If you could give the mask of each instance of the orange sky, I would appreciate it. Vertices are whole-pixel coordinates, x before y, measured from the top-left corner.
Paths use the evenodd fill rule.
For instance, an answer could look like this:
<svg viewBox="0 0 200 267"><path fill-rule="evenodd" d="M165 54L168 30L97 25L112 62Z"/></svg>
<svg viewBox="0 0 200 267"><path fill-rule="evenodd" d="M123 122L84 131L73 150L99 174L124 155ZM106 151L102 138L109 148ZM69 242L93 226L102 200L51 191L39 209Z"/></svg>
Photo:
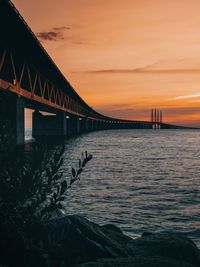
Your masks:
<svg viewBox="0 0 200 267"><path fill-rule="evenodd" d="M38 37L47 51L78 93L91 106L98 111L106 115L122 118L149 120L151 107L163 110L165 122L186 125L200 126L200 14L200 0L194 0L73 0L43 0L39 1L33 0L12 0L34 32Z"/></svg>

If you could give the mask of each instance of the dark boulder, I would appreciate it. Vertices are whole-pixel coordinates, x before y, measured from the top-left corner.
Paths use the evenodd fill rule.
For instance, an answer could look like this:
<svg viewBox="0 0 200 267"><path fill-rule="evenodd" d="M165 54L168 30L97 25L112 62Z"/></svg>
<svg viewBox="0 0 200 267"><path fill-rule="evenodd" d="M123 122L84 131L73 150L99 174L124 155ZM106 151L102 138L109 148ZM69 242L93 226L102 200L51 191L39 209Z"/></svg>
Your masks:
<svg viewBox="0 0 200 267"><path fill-rule="evenodd" d="M75 267L194 267L196 266L181 261L173 260L169 258L161 257L148 257L142 258L128 257L128 258L108 259L102 259L95 262L92 262L78 265Z"/></svg>
<svg viewBox="0 0 200 267"><path fill-rule="evenodd" d="M133 240L128 240L125 243L123 238L122 243L124 248L129 255L130 256L126 258L108 259L101 259L95 262L91 262L86 264L79 265L76 267L119 267L123 266L130 267L190 267L194 266L199 267L200 265L200 252L194 243L189 239L182 234L174 233L168 233L165 232L153 234L151 233L147 234L141 236L143 237Z"/></svg>
<svg viewBox="0 0 200 267"><path fill-rule="evenodd" d="M113 225L108 225L100 226L78 215L74 215L44 222L37 226L32 235L34 237L31 241L31 255L38 255L37 265L32 265L38 267L43 266L58 267L71 266L88 267L92 266L107 267L131 266L138 267L196 267L200 267L200 252L194 243L182 234L168 233L151 233L143 234L141 238L133 239L127 236L117 227ZM36 257L33 258L36 262Z"/></svg>
<svg viewBox="0 0 200 267"><path fill-rule="evenodd" d="M192 241L183 234L162 232L163 233L157 233L143 236L143 237L131 241L126 244L125 248L129 255L134 255L142 257L151 256L156 256L167 257L173 259L183 261L192 264L196 266L200 266L200 251Z"/></svg>
<svg viewBox="0 0 200 267"><path fill-rule="evenodd" d="M105 235L109 237L110 239L114 240L114 241L119 243L119 245L124 247L124 243L125 244L130 241L132 241L132 238L129 237L122 233L121 229L114 225L110 224L107 225L101 226L101 229Z"/></svg>
<svg viewBox="0 0 200 267"><path fill-rule="evenodd" d="M68 216L64 218L55 219L44 223L37 228L37 233L34 238L33 243L36 247L41 248L41 250L45 251L46 257L48 257L51 262L58 265L58 262L64 262L66 266L70 266L77 263L86 262L102 258L108 258L127 257L128 253L124 250L122 245L118 243L119 235L124 236L120 231L116 231L118 238L114 239L113 231L109 236L107 233L108 229L106 227L102 227L82 217L77 215L72 216Z"/></svg>

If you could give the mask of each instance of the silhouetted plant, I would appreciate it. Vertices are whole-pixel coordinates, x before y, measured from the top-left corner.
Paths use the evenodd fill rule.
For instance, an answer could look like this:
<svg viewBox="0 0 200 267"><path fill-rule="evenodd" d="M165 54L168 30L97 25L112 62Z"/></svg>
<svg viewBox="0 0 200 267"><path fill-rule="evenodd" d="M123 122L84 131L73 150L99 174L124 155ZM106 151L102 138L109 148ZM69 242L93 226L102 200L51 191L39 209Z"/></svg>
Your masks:
<svg viewBox="0 0 200 267"><path fill-rule="evenodd" d="M30 246L30 239L28 235L29 230L33 225L37 225L40 221L49 219L56 210L63 209L63 202L65 199L66 192L79 177L88 161L92 159L92 155L88 154L87 150L78 161L78 168L72 168L71 172L71 176L69 180L63 178L63 170L62 172L63 158L65 149L64 145L50 150L42 147L38 148L36 147L31 157L32 163L23 159L20 161L19 155L12 165L0 166L0 219L0 239L13 238L18 235L27 248Z"/></svg>
<svg viewBox="0 0 200 267"><path fill-rule="evenodd" d="M62 155L64 151L64 147L58 147L54 152L46 150L42 148L33 152L32 164L22 161L21 163L18 157L16 157L16 161L11 165L1 166L0 189L0 197L1 201L0 208L0 215L1 219L0 223L2 229L7 229L12 232L11 228L20 232L24 227L24 225L29 224L37 219L42 219L38 217L37 210L41 204L46 201L48 196L52 191L55 180L62 176L62 173L58 171L63 162Z"/></svg>
<svg viewBox="0 0 200 267"><path fill-rule="evenodd" d="M71 180L70 181L70 186L77 180L79 179L79 175L82 173L85 166L92 158L92 156L90 153L89 155L87 151L85 151L85 155L83 152L82 155L82 159L79 159L78 165L78 169L77 170L74 168L72 168Z"/></svg>

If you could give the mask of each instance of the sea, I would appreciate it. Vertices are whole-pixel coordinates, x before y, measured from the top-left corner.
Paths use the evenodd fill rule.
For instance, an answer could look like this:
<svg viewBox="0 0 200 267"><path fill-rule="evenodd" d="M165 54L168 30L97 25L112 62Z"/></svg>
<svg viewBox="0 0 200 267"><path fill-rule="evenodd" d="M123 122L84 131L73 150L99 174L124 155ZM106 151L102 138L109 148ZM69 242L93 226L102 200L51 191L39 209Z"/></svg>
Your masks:
<svg viewBox="0 0 200 267"><path fill-rule="evenodd" d="M110 130L93 132L80 135L76 137L67 139L64 157L63 171L66 178L70 176L72 167L76 167L82 152L87 151L93 155L93 159L88 163L78 182L74 183L71 189L67 191L64 209L66 214L80 214L99 224L114 224L119 227L128 235L134 238L139 237L144 231L152 232L169 231L185 233L200 247L200 130L140 130L134 129L132 130ZM26 139L31 139L31 132L29 128L26 132Z"/></svg>

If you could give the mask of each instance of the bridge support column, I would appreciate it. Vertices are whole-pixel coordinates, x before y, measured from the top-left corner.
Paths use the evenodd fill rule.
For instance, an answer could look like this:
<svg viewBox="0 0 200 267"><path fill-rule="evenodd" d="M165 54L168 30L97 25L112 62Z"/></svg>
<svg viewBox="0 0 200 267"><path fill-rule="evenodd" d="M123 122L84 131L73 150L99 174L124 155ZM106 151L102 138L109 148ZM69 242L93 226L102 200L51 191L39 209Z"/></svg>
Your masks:
<svg viewBox="0 0 200 267"><path fill-rule="evenodd" d="M81 131L81 121L79 117L74 115L72 115L70 114L68 119L67 120L67 132L69 136L71 136L79 134Z"/></svg>
<svg viewBox="0 0 200 267"><path fill-rule="evenodd" d="M52 115L44 115L37 110L36 109L33 113L33 120L32 130L33 136L34 138L53 137L65 137L67 134L67 128L66 115L64 111L60 111L56 113L58 114Z"/></svg>
<svg viewBox="0 0 200 267"><path fill-rule="evenodd" d="M100 121L98 121L98 130L102 130L102 122Z"/></svg>
<svg viewBox="0 0 200 267"><path fill-rule="evenodd" d="M95 120L92 120L92 131L95 131L96 130L95 125Z"/></svg>
<svg viewBox="0 0 200 267"><path fill-rule="evenodd" d="M25 132L24 127L25 129L24 120L24 100L20 97L17 96L13 94L8 94L8 92L0 91L0 152L11 150L17 145L23 145L25 140L24 133Z"/></svg>
<svg viewBox="0 0 200 267"><path fill-rule="evenodd" d="M24 145L25 139L25 123L24 106L24 100L22 98L18 97L17 96L16 107L16 114L17 118L16 125L16 141L17 145Z"/></svg>
<svg viewBox="0 0 200 267"><path fill-rule="evenodd" d="M97 130L96 125L96 120L93 120L92 123L93 131L96 131Z"/></svg>
<svg viewBox="0 0 200 267"><path fill-rule="evenodd" d="M108 124L106 120L104 123L104 126L105 130L108 129Z"/></svg>
<svg viewBox="0 0 200 267"><path fill-rule="evenodd" d="M91 119L87 119L87 123L88 131L93 131L93 121Z"/></svg>
<svg viewBox="0 0 200 267"><path fill-rule="evenodd" d="M85 132L88 132L89 130L89 121L86 117L85 122Z"/></svg>
<svg viewBox="0 0 200 267"><path fill-rule="evenodd" d="M88 122L87 118L81 118L79 119L80 123L80 133L83 133L88 132Z"/></svg>

